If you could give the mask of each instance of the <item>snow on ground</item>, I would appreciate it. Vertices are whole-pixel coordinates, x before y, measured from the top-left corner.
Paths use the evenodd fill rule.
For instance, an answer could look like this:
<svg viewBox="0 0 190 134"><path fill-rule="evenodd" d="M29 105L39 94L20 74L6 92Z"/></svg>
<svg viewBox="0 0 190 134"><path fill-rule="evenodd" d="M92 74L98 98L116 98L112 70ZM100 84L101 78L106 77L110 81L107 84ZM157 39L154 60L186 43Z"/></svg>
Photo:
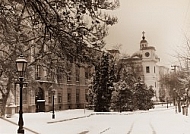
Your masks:
<svg viewBox="0 0 190 134"><path fill-rule="evenodd" d="M56 111L55 114L55 119L52 119L52 112L28 113L23 113L24 123L24 127L29 128L25 130L25 134L33 134L28 129L35 131L34 133L47 134L90 134L190 134L190 116L186 116L181 113L176 113L174 106L170 106L167 109L165 104L163 107L162 105L157 105L155 109L152 109L148 111L123 112L121 113L117 112L101 113L96 113L90 110L78 109L74 110ZM0 119L0 134L13 134L17 132L18 126L15 125ZM14 114L11 118L5 118L17 124L18 120L18 114Z"/></svg>
<svg viewBox="0 0 190 134"><path fill-rule="evenodd" d="M18 126L4 120L3 121L0 117L0 134L16 134L18 129ZM35 134L29 131L25 130L26 134Z"/></svg>

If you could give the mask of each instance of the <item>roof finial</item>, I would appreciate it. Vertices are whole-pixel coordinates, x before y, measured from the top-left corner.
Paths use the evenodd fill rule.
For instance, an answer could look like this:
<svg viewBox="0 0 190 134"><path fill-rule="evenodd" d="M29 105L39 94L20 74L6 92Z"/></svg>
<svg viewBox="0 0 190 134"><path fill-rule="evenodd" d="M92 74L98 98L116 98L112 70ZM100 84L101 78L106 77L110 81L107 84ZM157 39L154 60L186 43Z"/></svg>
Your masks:
<svg viewBox="0 0 190 134"><path fill-rule="evenodd" d="M146 38L144 36L145 32L143 31L142 33L143 35L142 39L144 40Z"/></svg>

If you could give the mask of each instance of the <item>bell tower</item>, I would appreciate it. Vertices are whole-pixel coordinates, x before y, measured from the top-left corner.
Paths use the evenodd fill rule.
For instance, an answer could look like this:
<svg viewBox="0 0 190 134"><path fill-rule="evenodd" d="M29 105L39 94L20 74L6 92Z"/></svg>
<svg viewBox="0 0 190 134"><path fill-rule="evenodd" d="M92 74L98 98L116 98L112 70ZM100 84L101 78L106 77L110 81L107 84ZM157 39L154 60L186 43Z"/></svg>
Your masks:
<svg viewBox="0 0 190 134"><path fill-rule="evenodd" d="M158 100L159 92L158 75L158 70L157 63L159 60L160 59L156 56L155 51L156 51L155 47L151 46L148 46L148 43L146 39L145 41L145 33L143 30L142 35L143 33L142 40L140 42L140 49L142 52L142 62L144 78L144 81L148 87L153 87L153 89L155 92L155 98L154 96L153 100Z"/></svg>

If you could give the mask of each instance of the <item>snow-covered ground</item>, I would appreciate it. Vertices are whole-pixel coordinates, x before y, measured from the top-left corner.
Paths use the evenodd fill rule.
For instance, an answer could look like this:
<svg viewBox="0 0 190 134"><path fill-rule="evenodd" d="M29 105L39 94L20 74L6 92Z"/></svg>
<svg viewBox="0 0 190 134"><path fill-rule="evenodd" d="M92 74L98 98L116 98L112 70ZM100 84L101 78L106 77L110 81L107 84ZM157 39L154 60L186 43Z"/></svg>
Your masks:
<svg viewBox="0 0 190 134"><path fill-rule="evenodd" d="M169 108L160 105L153 109L146 111L124 112L120 113L116 112L104 113L96 113L90 110L78 109L74 110L56 111L55 114L55 119L52 119L52 112L32 113L23 113L24 120L25 134L33 134L37 133L42 134L190 134L190 116L186 116L181 113L176 113L174 106L169 106ZM11 118L7 118L5 119L16 124L13 124L4 120L0 119L0 134L14 134L17 132L18 126L16 125L18 121L18 114L14 114Z"/></svg>

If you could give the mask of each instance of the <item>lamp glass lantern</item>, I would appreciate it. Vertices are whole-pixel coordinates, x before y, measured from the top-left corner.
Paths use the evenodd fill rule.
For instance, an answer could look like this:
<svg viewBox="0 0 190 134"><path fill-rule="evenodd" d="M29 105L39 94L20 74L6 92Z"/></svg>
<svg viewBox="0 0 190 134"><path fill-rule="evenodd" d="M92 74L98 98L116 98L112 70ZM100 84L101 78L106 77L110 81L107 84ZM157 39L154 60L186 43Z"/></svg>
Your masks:
<svg viewBox="0 0 190 134"><path fill-rule="evenodd" d="M23 55L20 55L16 61L16 64L17 72L19 72L19 76L22 77L23 77L25 72L26 72L27 62L27 61L24 57Z"/></svg>
<svg viewBox="0 0 190 134"><path fill-rule="evenodd" d="M53 89L51 90L53 95L55 95L55 89Z"/></svg>

